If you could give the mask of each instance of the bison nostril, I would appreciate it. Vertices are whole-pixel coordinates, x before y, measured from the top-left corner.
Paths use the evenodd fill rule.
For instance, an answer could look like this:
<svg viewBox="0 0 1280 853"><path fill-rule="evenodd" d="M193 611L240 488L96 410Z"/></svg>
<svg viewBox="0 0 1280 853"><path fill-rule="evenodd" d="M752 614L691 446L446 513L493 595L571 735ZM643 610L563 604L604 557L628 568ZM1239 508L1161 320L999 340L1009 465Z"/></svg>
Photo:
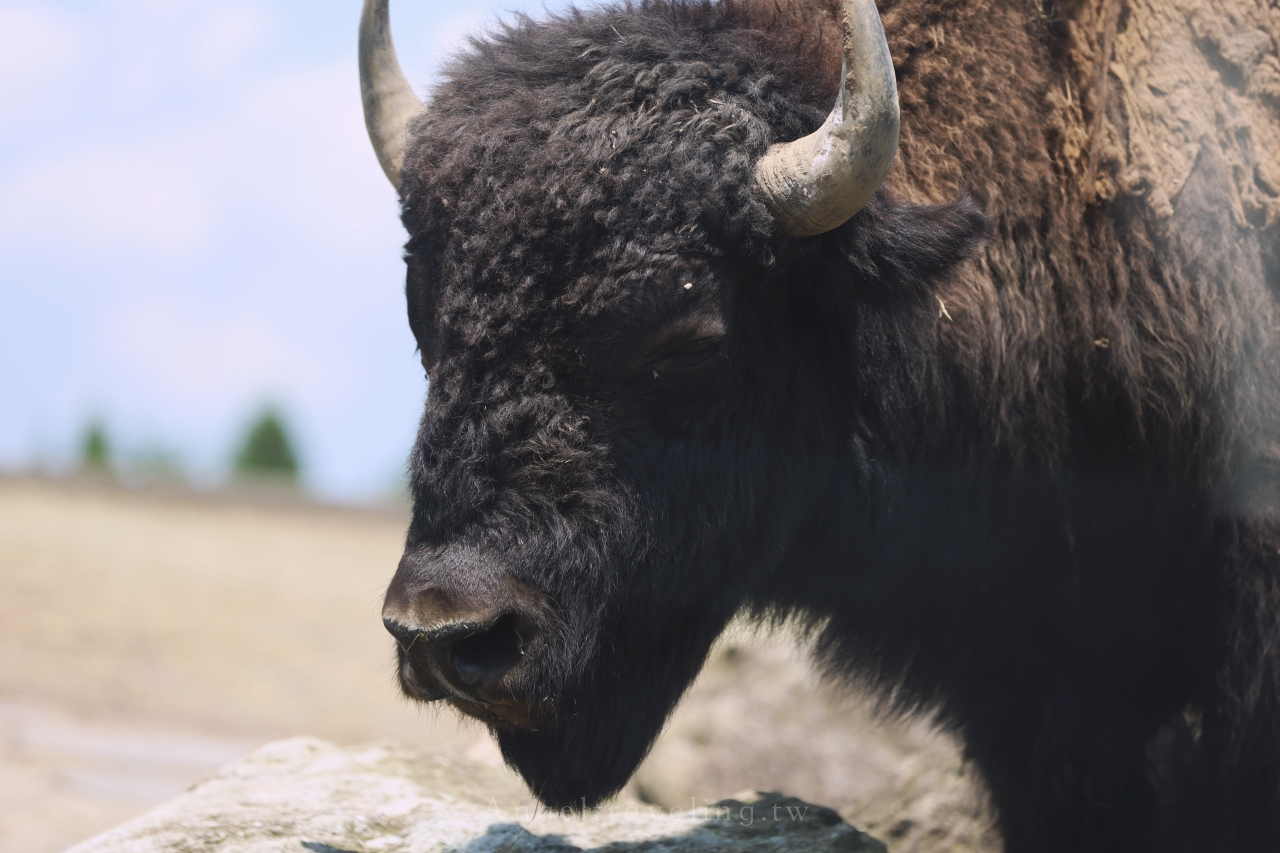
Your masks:
<svg viewBox="0 0 1280 853"><path fill-rule="evenodd" d="M406 651L412 647L421 634L420 630L400 623L384 616L383 623L385 628L394 638L401 649Z"/></svg>
<svg viewBox="0 0 1280 853"><path fill-rule="evenodd" d="M458 679L469 686L494 681L515 666L523 654L523 641L514 615L509 614L500 618L488 629L459 640L451 648L451 661Z"/></svg>

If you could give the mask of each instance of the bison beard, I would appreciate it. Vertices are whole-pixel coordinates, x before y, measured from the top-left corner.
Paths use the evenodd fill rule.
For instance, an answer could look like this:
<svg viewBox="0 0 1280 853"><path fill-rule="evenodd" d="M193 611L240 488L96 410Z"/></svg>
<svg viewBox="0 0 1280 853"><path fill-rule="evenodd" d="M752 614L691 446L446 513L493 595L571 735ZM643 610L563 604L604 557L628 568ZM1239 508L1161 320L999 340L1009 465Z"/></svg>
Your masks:
<svg viewBox="0 0 1280 853"><path fill-rule="evenodd" d="M590 688L577 694L573 712L562 724L545 726L538 731L500 730L495 731L505 760L523 775L540 801L553 808L591 809L624 786L649 749L679 696L696 674L714 634L703 629L688 637L677 634L645 650L648 654L622 657L627 667L625 679L616 675L620 670L606 659L592 662L604 675Z"/></svg>
<svg viewBox="0 0 1280 853"><path fill-rule="evenodd" d="M1080 153L1079 70L1063 59L1081 43L1065 20L1080 9L1007 0L892 0L881 6L903 112L898 165L872 201L845 224L817 237L788 238L753 188L753 169L772 143L798 138L820 126L838 87L841 30L824 3L653 1L501 26L453 62L409 134L401 172L392 149L380 152L400 187L407 244L409 321L430 371L430 395L412 462L414 517L385 613L400 643L401 679L412 697L449 700L492 725L506 758L548 805L589 808L624 785L733 613L803 620L829 674L869 684L900 710L921 710L958 734L986 783L1008 851L1274 851L1280 844L1280 364L1277 352L1278 224L1232 214L1232 165L1205 146L1164 216L1138 197L1094 192L1108 163ZM1089 92L1089 111L1125 123L1103 88Z"/></svg>

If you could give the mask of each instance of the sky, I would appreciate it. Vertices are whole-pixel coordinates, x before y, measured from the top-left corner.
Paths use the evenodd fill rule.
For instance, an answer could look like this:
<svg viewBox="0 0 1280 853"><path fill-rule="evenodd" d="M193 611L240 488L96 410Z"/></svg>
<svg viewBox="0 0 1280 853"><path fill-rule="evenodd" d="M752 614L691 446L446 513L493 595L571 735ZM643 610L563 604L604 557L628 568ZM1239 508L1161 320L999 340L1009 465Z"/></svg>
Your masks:
<svg viewBox="0 0 1280 853"><path fill-rule="evenodd" d="M357 502L377 499L397 488L427 388L404 315L402 244L395 194L381 172L362 125L355 57L358 0L0 0L0 470L65 469L73 464L86 423L101 419L119 456L174 453L197 482L217 483L251 417L269 403L279 406L294 429L309 490L328 499ZM461 4L429 0L393 0L392 23L402 64L414 87L425 93L439 64L471 34L516 9L542 15L547 3L510 0Z"/></svg>

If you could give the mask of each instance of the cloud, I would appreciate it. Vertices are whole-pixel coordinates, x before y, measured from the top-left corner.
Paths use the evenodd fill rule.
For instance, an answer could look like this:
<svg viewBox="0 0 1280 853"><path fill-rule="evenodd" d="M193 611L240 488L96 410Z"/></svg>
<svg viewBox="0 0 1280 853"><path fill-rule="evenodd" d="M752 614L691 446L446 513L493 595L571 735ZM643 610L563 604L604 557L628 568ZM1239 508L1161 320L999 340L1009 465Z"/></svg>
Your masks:
<svg viewBox="0 0 1280 853"><path fill-rule="evenodd" d="M81 150L32 167L8 188L0 184L0 234L87 246L177 251L197 249L219 239L218 231L251 222L276 234L322 243L327 250L383 249L398 240L396 195L382 177L364 129L353 58L327 67L285 71L243 87L219 114L199 116L177 128L107 143L99 150Z"/></svg>
<svg viewBox="0 0 1280 853"><path fill-rule="evenodd" d="M364 129L354 57L331 66L287 73L268 80L248 94L235 120L234 132L238 155L234 174L224 175L239 199L287 228L301 230L333 247L383 246L399 212L393 191L382 176Z"/></svg>
<svg viewBox="0 0 1280 853"><path fill-rule="evenodd" d="M120 312L106 322L109 347L125 374L141 378L165 396L167 404L176 405L182 410L224 412L244 406L246 400L285 397L295 398L327 395L350 378L288 339L270 324L243 314L214 318L199 316L167 303L138 303Z"/></svg>
<svg viewBox="0 0 1280 853"><path fill-rule="evenodd" d="M273 28L271 18L261 6L229 5L212 8L194 29L194 34L185 53L189 67L201 76L216 80L223 79L267 42Z"/></svg>
<svg viewBox="0 0 1280 853"><path fill-rule="evenodd" d="M397 239L395 194L382 177L364 130L353 57L324 67L290 70L242 85L217 113L175 116L174 126L140 132L124 126L85 135L79 146L58 156L29 161L6 183L0 174L0 243L22 241L121 252L133 250L189 252L217 241L220 229L235 228L247 219L278 234L303 235L334 250L384 249Z"/></svg>
<svg viewBox="0 0 1280 853"><path fill-rule="evenodd" d="M83 43L77 30L64 18L33 6L0 6L0 126L14 124L53 97L82 57Z"/></svg>
<svg viewBox="0 0 1280 853"><path fill-rule="evenodd" d="M192 248L208 235L212 215L205 190L187 168L187 162L199 161L190 140L132 147L119 146L75 152L64 159L37 164L0 189L0 231L11 241L38 241L85 249L127 250L136 248L171 251Z"/></svg>

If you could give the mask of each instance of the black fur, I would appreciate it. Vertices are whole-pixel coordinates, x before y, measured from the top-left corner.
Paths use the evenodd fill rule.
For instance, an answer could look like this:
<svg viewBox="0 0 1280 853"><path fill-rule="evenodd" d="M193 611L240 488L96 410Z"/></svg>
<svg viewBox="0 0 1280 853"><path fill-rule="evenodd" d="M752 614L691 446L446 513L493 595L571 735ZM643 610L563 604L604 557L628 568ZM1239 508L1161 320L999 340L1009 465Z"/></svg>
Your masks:
<svg viewBox="0 0 1280 853"><path fill-rule="evenodd" d="M411 468L415 506L404 569L463 595L506 572L548 596L558 624L533 642L514 692L537 711L538 731L496 730L504 755L548 805L590 807L625 784L727 621L745 605L762 618L802 617L831 673L872 683L897 708L925 710L959 734L988 786L1009 851L1259 851L1280 849L1280 530L1275 516L1280 402L1276 356L1274 236L1232 224L1215 162L1201 162L1178 200L1174 221L1158 229L1132 204L1090 205L1062 188L1045 92L1057 83L1058 34L1018 0L884 6L903 96L904 144L890 185L845 226L817 239L784 239L751 189L752 167L769 144L814 130L831 105L838 30L825 6L656 1L504 26L456 59L413 132L403 186L410 322L431 369L429 398ZM955 48L915 42L923 19L949 29ZM965 77L978 45L992 75ZM941 206L906 202L950 196Z"/></svg>

